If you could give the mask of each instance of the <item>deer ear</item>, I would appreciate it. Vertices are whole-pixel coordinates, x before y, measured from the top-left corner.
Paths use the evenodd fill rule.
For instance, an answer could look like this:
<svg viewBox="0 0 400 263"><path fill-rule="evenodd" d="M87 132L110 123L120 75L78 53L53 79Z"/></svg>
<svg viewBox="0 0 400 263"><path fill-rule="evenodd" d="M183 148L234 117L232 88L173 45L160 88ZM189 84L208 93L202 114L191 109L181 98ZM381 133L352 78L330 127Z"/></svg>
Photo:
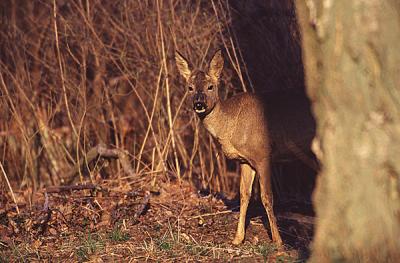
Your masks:
<svg viewBox="0 0 400 263"><path fill-rule="evenodd" d="M188 61L177 51L176 50L175 55L176 64L180 74L188 81L189 78L191 74L191 69L190 69Z"/></svg>
<svg viewBox="0 0 400 263"><path fill-rule="evenodd" d="M220 77L220 75L222 71L224 65L224 61L223 59L221 50L216 51L216 52L211 60L209 67L208 75L214 79L216 82Z"/></svg>

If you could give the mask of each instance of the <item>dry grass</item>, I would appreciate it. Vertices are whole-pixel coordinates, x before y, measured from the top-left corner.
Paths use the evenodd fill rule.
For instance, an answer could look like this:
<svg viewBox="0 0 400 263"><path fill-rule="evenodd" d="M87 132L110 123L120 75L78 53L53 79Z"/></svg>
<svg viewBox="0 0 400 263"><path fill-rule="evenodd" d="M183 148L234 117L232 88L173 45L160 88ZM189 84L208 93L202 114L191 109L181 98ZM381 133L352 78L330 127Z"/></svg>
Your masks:
<svg viewBox="0 0 400 263"><path fill-rule="evenodd" d="M263 5L256 1L250 6L231 5L221 0L207 1L100 1L2 1L0 85L1 89L0 150L2 163L15 188L26 188L33 192L46 185L58 185L70 180L64 176L85 157L88 149L102 142L114 147L126 150L131 154L131 161L137 174L153 174L156 181L159 176L174 180L188 179L201 188L208 188L214 191L227 191L233 187L226 178L227 166L222 153L217 159L213 158L219 150L211 138L199 126L198 121L185 106L185 91L176 71L173 59L174 50L178 50L190 58L194 66L205 67L210 53L218 48L223 48L227 62L222 83L224 97L241 90L255 90L250 79L265 91L281 88L302 88L303 78L298 34L294 19L292 2L272 1ZM114 179L119 184L126 183L119 162L106 169L102 169L102 178ZM80 174L80 181L94 181L99 172L91 166ZM267 85L258 84L260 76L270 76ZM244 58L252 71L246 70ZM288 49L279 49L283 42ZM235 171L235 166L230 165L228 170ZM264 32L269 34L264 38L259 35ZM261 57L261 49L267 54ZM282 84L282 73L286 82Z"/></svg>
<svg viewBox="0 0 400 263"><path fill-rule="evenodd" d="M199 1L188 2L176 1L122 1L112 2L99 1L70 1L3 2L3 20L1 34L1 88L2 112L0 145L4 167L17 188L24 187L36 191L45 185L60 184L69 179L63 176L82 159L91 147L101 142L129 151L136 174L153 173L173 179L191 179L195 176L202 186L212 185L214 190L221 191L225 184L222 177L211 175L226 174L223 157L214 163L208 160L218 151L210 138L199 129L197 121L184 107L185 92L177 76L172 55L175 49L200 60L194 62L199 66L204 66L206 54L222 45L221 37L230 40L223 27L229 20L228 14L218 8L218 3L206 4ZM116 179L119 184L125 183L119 164L112 165L103 176ZM89 166L89 174L81 174L81 180L94 180L95 174ZM233 72L227 71L225 78L228 88ZM232 54L236 54L233 41L226 45ZM235 61L237 69L239 61Z"/></svg>
<svg viewBox="0 0 400 263"><path fill-rule="evenodd" d="M131 161L137 174L151 173L156 177L162 176L173 180L189 179L202 188L210 188L214 191L226 191L233 188L226 179L227 169L223 154L213 160L218 150L212 139L198 126L198 121L185 106L185 91L176 71L173 59L174 50L178 50L190 58L195 66L204 67L211 52L218 48L224 48L227 64L222 83L224 97L239 91L254 89L249 77L257 82L260 76L269 75L269 85L256 85L266 91L281 88L302 88L302 72L298 33L295 24L293 13L285 14L293 8L291 2L272 1L261 6L257 0L250 6L231 5L221 0L207 1L100 1L2 1L2 21L0 30L1 74L0 78L1 96L0 143L1 161L15 188L26 188L33 192L46 185L57 185L69 180L65 176L69 170L80 162L90 148L102 142L114 147L126 150L131 154ZM113 163L110 168L103 169L103 177L115 179L118 184L123 184L125 180L119 163ZM92 180L99 173L89 166L87 171L79 176L81 181ZM283 42L287 47L284 54L275 54ZM244 56L249 67L257 67L249 73L243 61ZM266 38L260 36L260 32L269 33ZM258 22L252 17L253 13L260 18ZM286 83L280 83L284 72ZM261 48L267 54L261 57ZM251 48L259 50L250 54Z"/></svg>
<svg viewBox="0 0 400 263"><path fill-rule="evenodd" d="M222 0L205 1L157 0L148 1L62 0L44 1L3 0L0 4L0 152L1 173L0 188L0 212L10 211L17 203L25 213L36 205L38 193L48 186L75 183L106 184L125 192L141 189L159 192L163 185L177 181L189 182L196 189L235 195L238 187L238 166L234 163L228 162L214 141L200 126L198 120L186 106L183 80L179 78L174 63L174 51L178 50L190 59L195 66L204 68L211 53L221 47L224 51L226 66L223 74L221 96L226 97L238 92L258 90L262 92L278 89L303 89L303 76L299 40L292 1L250 1L249 6ZM129 245L133 251L140 251L145 258L162 258L170 243L194 254L193 260L203 258L195 256L205 254L207 259L227 258L229 254L256 255L264 254L253 247L236 249L229 246L191 240L188 244L170 233L163 237L150 237L139 244ZM124 239L124 233L94 233L90 238L85 231L79 239L77 230L72 241L66 237L64 242L72 242L70 248L57 248L74 254L75 259L83 260L100 246L103 252L110 239ZM87 163L87 151L100 143L128 152L135 176L126 175L120 162L100 159L92 163ZM22 242L10 248L17 258L24 253L20 246L27 245ZM77 177L72 177L70 171L76 167L82 167ZM76 251L71 248L81 243ZM30 248L29 256L36 253Z"/></svg>

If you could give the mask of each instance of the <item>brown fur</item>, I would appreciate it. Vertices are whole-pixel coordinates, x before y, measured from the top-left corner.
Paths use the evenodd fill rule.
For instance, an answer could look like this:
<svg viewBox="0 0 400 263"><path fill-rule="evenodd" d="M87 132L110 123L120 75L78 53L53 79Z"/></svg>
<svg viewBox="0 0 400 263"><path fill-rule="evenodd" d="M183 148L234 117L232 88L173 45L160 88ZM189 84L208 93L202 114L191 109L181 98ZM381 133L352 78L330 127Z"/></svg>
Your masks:
<svg viewBox="0 0 400 263"><path fill-rule="evenodd" d="M272 148L282 149L288 147L282 147L285 142L285 135L292 133L295 137L299 134L302 141L305 131L299 132L298 128L287 129L280 119L269 121L265 113L265 108L259 99L254 94L244 93L232 97L224 101L219 100L217 85L219 77L223 67L223 59L220 51L217 51L210 63L210 67L207 73L198 70L192 71L187 60L180 54L176 53L177 66L182 76L186 78L189 91L194 107L205 127L220 144L224 153L228 158L240 160L241 164L240 203L240 215L236 235L233 241L234 244L239 244L244 240L245 232L245 221L247 209L251 195L252 186L256 173L260 184L261 199L268 216L273 241L280 245L282 244L273 210L273 199L271 185L271 178L270 163L273 156ZM278 117L280 110L285 111L288 107L292 108L296 102L288 101L287 104L272 104ZM284 153L283 149L274 151ZM270 130L270 123L275 131ZM305 139L305 141L310 141L312 137ZM281 137L278 132L284 133Z"/></svg>

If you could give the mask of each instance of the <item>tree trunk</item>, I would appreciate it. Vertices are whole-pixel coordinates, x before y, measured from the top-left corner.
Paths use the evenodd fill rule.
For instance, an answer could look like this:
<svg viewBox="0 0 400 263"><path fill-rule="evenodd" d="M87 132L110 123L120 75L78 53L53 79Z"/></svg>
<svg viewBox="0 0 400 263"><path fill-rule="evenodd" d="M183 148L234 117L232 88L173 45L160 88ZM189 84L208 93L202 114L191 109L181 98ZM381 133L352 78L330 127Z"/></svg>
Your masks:
<svg viewBox="0 0 400 263"><path fill-rule="evenodd" d="M322 168L313 197L317 217L316 229L312 248L311 262L332 261L377 261L381 262L394 261L400 258L400 90L400 2L395 0L368 0L340 1L298 0L295 5L302 33L303 54L306 76L307 92L313 104L313 109L317 122L317 135L313 148L321 162Z"/></svg>

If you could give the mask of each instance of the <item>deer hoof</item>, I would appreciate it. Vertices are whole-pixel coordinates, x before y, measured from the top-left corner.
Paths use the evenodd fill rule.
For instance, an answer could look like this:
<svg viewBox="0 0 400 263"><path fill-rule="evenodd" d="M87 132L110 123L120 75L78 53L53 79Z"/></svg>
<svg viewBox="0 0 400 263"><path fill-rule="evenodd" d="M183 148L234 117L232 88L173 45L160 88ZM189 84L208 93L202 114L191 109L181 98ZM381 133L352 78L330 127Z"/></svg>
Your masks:
<svg viewBox="0 0 400 263"><path fill-rule="evenodd" d="M237 237L237 236L233 239L232 244L235 245L239 245L243 242L244 238L240 237Z"/></svg>

